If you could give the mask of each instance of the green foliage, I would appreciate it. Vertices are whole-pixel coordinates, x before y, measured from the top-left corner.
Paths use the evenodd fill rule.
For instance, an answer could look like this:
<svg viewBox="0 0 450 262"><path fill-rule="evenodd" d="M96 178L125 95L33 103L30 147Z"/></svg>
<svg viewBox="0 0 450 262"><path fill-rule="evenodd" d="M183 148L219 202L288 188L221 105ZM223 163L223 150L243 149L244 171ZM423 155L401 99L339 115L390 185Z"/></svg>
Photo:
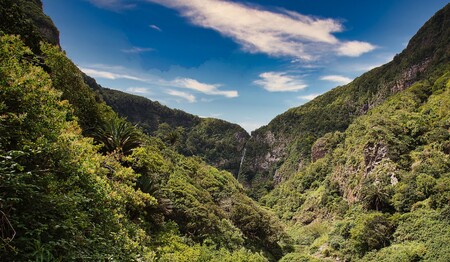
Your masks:
<svg viewBox="0 0 450 262"><path fill-rule="evenodd" d="M350 231L350 237L349 241L352 249L354 247L355 252L361 256L362 256L369 251L376 249L380 249L390 244L391 235L392 235L394 227L392 223L386 215L377 212L364 215L358 216L355 221L354 227Z"/></svg>
<svg viewBox="0 0 450 262"><path fill-rule="evenodd" d="M408 89L391 97L385 102L354 121L330 151L314 162L302 167L299 172L291 177L261 199L262 203L274 209L278 216L289 223L294 239L301 248L296 254L303 256L316 256L317 248L323 246L320 255L329 257L337 256L344 260L389 261L396 258L431 261L446 261L448 252L443 243L448 237L446 233L441 234L437 231L447 232L448 219L445 219L450 201L450 157L448 149L450 124L450 74L448 68L445 73L415 84ZM319 236L308 233L308 227L324 220L334 222L334 229L324 235Z"/></svg>
<svg viewBox="0 0 450 262"><path fill-rule="evenodd" d="M2 181L2 190L0 194L0 207L3 217L1 222L8 221L8 235L2 237L2 245L1 260L11 260L59 259L76 260L84 259L99 260L110 258L122 260L144 258L153 254L145 245L150 240L141 228L127 218L127 210L155 204L154 198L135 190L130 184L137 177L132 171L117 164L110 180L106 171L100 164L107 160L97 153L92 141L80 135L80 130L75 122L66 120L71 110L69 104L60 100L60 93L52 88L50 78L42 69L35 66L24 57L32 54L16 37L3 36L0 41L1 49L0 81L1 85L1 142L0 181Z"/></svg>
<svg viewBox="0 0 450 262"><path fill-rule="evenodd" d="M154 261L262 261L279 259L284 253L287 239L279 220L245 195L242 187L230 173L210 167L198 158L187 158L175 152L158 139L141 134L134 126L119 118L104 104L96 102L94 94L82 82L81 74L59 50L47 45L42 46L52 75L47 74L37 63L34 55L17 37L3 36L0 43L0 130L2 134L0 138L0 228L2 228L0 260L85 260ZM100 154L101 146L93 144L93 139L82 136L77 120L85 123L84 128L98 127L96 137L103 145L105 155ZM73 84L70 92L68 78Z"/></svg>
<svg viewBox="0 0 450 262"><path fill-rule="evenodd" d="M152 101L143 97L129 94L116 90L101 87L92 79L88 79L87 83L89 84L90 88L98 92L104 101L116 112L122 117L126 117L131 123L140 125L146 133L151 135L158 129L161 124L165 124L172 128L181 127L187 129L189 129L198 124L201 120L200 118L177 109L171 109L163 105L156 101Z"/></svg>
<svg viewBox="0 0 450 262"><path fill-rule="evenodd" d="M38 43L46 37L41 29L50 26L37 1L5 1L0 4L1 31L21 34L28 48L17 37L1 36L0 44L0 261L60 260L77 261L89 260L146 261L318 261L331 259L373 261L449 261L450 217L450 91L448 19L450 5L436 15L411 41L408 48L389 64L371 71L347 86L337 88L300 108L291 109L254 134L248 143L248 150L239 177L248 185L256 186L252 196L259 197L273 188L272 175L283 182L260 200L276 213L263 208L244 194L244 189L230 173L210 167L199 157L185 157L177 152L202 155L205 160L236 171L247 136L240 128L215 119L203 119L138 98L95 87L96 95L85 83L93 85L57 47ZM152 138L142 134L102 103L101 96L132 115L133 110L142 111L132 122L136 123L148 117L142 126L160 138ZM93 134L93 129L103 134L104 154L98 152L102 148L84 135ZM148 111L132 104L137 101L150 106ZM288 237L278 217L288 222Z"/></svg>
<svg viewBox="0 0 450 262"><path fill-rule="evenodd" d="M450 237L450 227L449 220L444 218L441 213L433 210L425 209L418 209L416 211L402 215L399 222L399 225L394 235L396 243L400 244L403 243L417 243L417 246L424 246L425 252L422 251L422 256L424 261L447 261L450 259L449 254L449 248L447 244Z"/></svg>
<svg viewBox="0 0 450 262"><path fill-rule="evenodd" d="M383 160L364 178L363 178L361 183L360 198L365 207L368 209L380 211L381 210L388 211L392 208L390 198L391 200L394 190L394 188L391 182L393 176L395 176L395 172L397 168L393 162L389 160Z"/></svg>
<svg viewBox="0 0 450 262"><path fill-rule="evenodd" d="M35 1L21 0L2 0L0 7L0 17L3 17L0 21L0 32L7 34L11 34L20 35L23 41L36 53L40 53L40 41L46 41L55 45L59 44L58 31L49 17L42 12L42 4L39 0Z"/></svg>
<svg viewBox="0 0 450 262"><path fill-rule="evenodd" d="M92 79L85 77L85 80L91 88L97 92L101 98L121 116L126 117L128 121L141 127L146 134L156 136L178 152L186 156L199 156L209 164L221 169L226 170L237 176L239 170L242 155L245 144L249 136L244 129L237 125L221 120L209 118L201 118L176 109L171 109L156 102L143 97L133 95L101 87Z"/></svg>
<svg viewBox="0 0 450 262"><path fill-rule="evenodd" d="M60 51L58 47L47 44L42 44L42 50L44 55L45 65L49 68L50 74L54 88L62 92L62 99L69 101L72 106L74 115L78 118L78 122L83 130L84 134L91 134L97 128L101 128L100 125L107 125L106 122L110 122L115 117L115 113L103 103L101 103L99 99L84 82L82 74L73 62L68 59L63 52Z"/></svg>
<svg viewBox="0 0 450 262"><path fill-rule="evenodd" d="M373 261L385 262L396 261L423 261L427 250L425 246L421 243L415 242L408 242L400 244L394 244L388 247L384 248L378 252L371 252L366 255L361 261L368 261L366 262Z"/></svg>
<svg viewBox="0 0 450 262"><path fill-rule="evenodd" d="M393 61L369 71L348 84L334 89L299 107L292 108L276 117L267 125L253 132L247 144L247 156L240 175L240 181L249 186L253 196L258 199L267 192L262 191L261 187L267 183L274 184L274 177L287 179L308 163L311 158L311 147L318 139L326 134L338 131L343 132L360 116L366 114L370 109L380 105L393 95L404 90L416 82L429 79L436 79L446 71L450 58L450 23L449 14L450 6L447 5L428 21L411 40L406 49L400 54L396 55ZM393 118L377 119L372 128L363 130L370 132L374 139L380 136L384 136L392 142L398 141L395 146L391 146L389 153L396 162L400 165L409 166L409 156L402 154L405 150L409 150L415 146L408 134L402 132L404 127L408 129L403 131L419 132L423 126L418 121L414 127L407 126L407 122L403 123L404 117L399 111L392 115L384 114ZM414 96L421 104L426 99L432 90L416 86ZM377 128L381 126L399 127L390 131L390 134L383 134L385 130ZM402 105L405 109L418 106L415 101L409 106L407 98ZM397 126L398 121L403 124ZM401 159L394 159L395 155ZM439 88L436 84L433 88Z"/></svg>
<svg viewBox="0 0 450 262"><path fill-rule="evenodd" d="M185 262L200 261L223 262L221 261L230 262L263 262L268 260L265 257L259 254L255 254L248 251L249 250L242 249L231 252L223 248L218 250L207 246L196 245L192 247L185 247L180 250L176 252L166 254L158 261L175 262Z"/></svg>
<svg viewBox="0 0 450 262"><path fill-rule="evenodd" d="M94 131L93 135L97 142L102 143L104 152L112 152L116 151L125 155L129 155L134 148L138 147L141 143L141 138L142 134L138 132L137 128L133 126L124 120L125 119L114 118L107 122L102 125Z"/></svg>
<svg viewBox="0 0 450 262"><path fill-rule="evenodd" d="M192 128L187 134L184 154L201 156L206 162L226 170L237 176L240 166L241 159L246 140L248 139L248 134L239 126L235 124L231 124L225 121L211 118L203 118L200 123Z"/></svg>
<svg viewBox="0 0 450 262"><path fill-rule="evenodd" d="M317 262L324 261L310 255L299 253L289 253L289 254L283 257L280 261L281 262Z"/></svg>
<svg viewBox="0 0 450 262"><path fill-rule="evenodd" d="M176 148L180 147L185 143L182 140L185 135L185 132L183 127L172 128L169 124L165 123L163 123L158 126L158 129L154 132L155 136L161 139L167 145Z"/></svg>
<svg viewBox="0 0 450 262"><path fill-rule="evenodd" d="M164 198L170 199L171 207L166 217L177 223L180 227L180 231L197 242L211 243L219 247L234 250L243 245L250 249L264 251L269 257L280 258L283 254L283 248L278 242L288 239L281 226L275 217L244 195L242 187L237 182L228 172L218 170L208 166L197 158L186 158L171 151L165 150L163 154L158 154L158 147L164 147L164 145L156 145L149 141L149 145L135 150L132 156L134 160L133 168L143 176L138 181L145 177L149 177L156 189L153 194L159 199Z"/></svg>

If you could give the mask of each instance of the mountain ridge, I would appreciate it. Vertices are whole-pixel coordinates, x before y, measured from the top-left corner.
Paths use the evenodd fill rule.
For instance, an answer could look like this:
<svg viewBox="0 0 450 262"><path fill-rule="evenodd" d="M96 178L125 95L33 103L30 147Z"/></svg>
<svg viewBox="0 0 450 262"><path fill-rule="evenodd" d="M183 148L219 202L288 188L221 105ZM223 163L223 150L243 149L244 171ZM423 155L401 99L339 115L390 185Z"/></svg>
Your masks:
<svg viewBox="0 0 450 262"><path fill-rule="evenodd" d="M447 5L437 13L419 29L417 34L410 41L404 51L394 57L392 61L365 73L348 84L334 88L302 106L290 109L274 118L269 124L252 132L246 148L247 156L243 164L243 169L239 175L239 181L248 187L253 197L258 198L268 192L277 184L302 168L311 158L311 147L317 139L329 132L344 131L357 116L365 114L368 110L382 103L387 97L404 90L418 80L423 79L437 67L449 61L450 53L450 21L449 16L450 5Z"/></svg>
<svg viewBox="0 0 450 262"><path fill-rule="evenodd" d="M60 46L43 43L35 51L34 40L45 38L32 22L1 21L0 26L15 26L9 31L31 29L24 44L18 37L0 33L0 164L0 228L0 259L7 261L49 260L199 261L450 261L450 215L450 3L427 22L411 40L407 49L387 64L366 73L350 84L336 88L301 107L290 109L253 134L239 159L239 178L259 203L248 197L243 187L231 174L208 165L198 157L186 157L178 153L179 145L195 150L199 144L212 146L201 148L205 153L221 150L220 145L229 143L221 132L230 124L214 119L204 119L184 136L182 127L158 122L152 138L116 114L103 100L101 86L88 87L89 80L61 50ZM23 19L25 12L12 8L11 1L0 4L0 11L12 10L14 19ZM251 165L259 156L261 173L252 174ZM225 137L237 139L233 128ZM39 6L40 1L28 0L28 4Z"/></svg>
<svg viewBox="0 0 450 262"><path fill-rule="evenodd" d="M86 83L82 73L64 53L59 45L51 44L23 10L32 4L37 16L44 16L39 0L7 1L0 2L0 12L10 14L0 21L0 132L0 178L2 190L0 190L0 261L58 260L79 261L91 260L146 261L226 260L241 261L272 261L280 259L290 248L289 241L279 220L272 213L245 195L243 188L231 174L208 165L198 157L186 157L176 152L172 146L157 137L149 137L138 128L117 115Z"/></svg>
<svg viewBox="0 0 450 262"><path fill-rule="evenodd" d="M236 124L219 119L215 122L221 124L223 131L204 124L212 123L192 114L176 109L172 109L163 105L158 102L116 90L108 89L101 86L92 78L83 73L85 83L96 92L96 97L90 100L104 101L123 117L126 117L129 121L142 127L145 132L150 135L156 135L160 124L168 124L170 128L162 126L168 132L172 133L171 137L166 137L170 145L175 138L179 140L176 146L178 151L187 156L197 155L203 157L205 161L221 169L225 169L237 176L239 169L242 152L245 142L249 136L243 128ZM0 10L1 17L9 17L9 19L3 19L0 23L0 29L7 33L20 34L36 54L40 52L39 42L43 40L59 47L59 32L50 18L42 12L43 4L41 0L18 0L18 2L11 0L4 0ZM200 132L209 132L209 135L214 136L218 142L199 138L199 126L207 129ZM205 150L219 147L219 150L212 154ZM184 130L176 129L181 126ZM197 144L191 141L196 139ZM187 144L188 140L192 142Z"/></svg>
<svg viewBox="0 0 450 262"><path fill-rule="evenodd" d="M110 106L122 117L126 118L131 122L141 127L146 134L159 136L170 145L175 147L177 151L187 156L200 156L207 162L220 169L226 170L237 176L239 171L242 152L249 135L242 127L237 124L231 123L224 120L213 118L204 118L176 109L172 109L157 102L141 96L129 94L121 91L105 88L100 85L92 78L86 75L84 77L85 81L98 95L98 96Z"/></svg>

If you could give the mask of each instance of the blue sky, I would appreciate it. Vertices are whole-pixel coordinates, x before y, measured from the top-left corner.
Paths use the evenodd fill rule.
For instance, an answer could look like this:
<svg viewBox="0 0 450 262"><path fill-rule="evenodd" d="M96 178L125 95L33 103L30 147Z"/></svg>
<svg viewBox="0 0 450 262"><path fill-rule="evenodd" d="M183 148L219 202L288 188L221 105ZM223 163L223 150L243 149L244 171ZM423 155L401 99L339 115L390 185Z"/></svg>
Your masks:
<svg viewBox="0 0 450 262"><path fill-rule="evenodd" d="M372 68L390 61L393 56L405 48L409 40L434 13L447 4L445 0L368 0L364 1L348 0L250 0L246 1L228 0L43 0L45 12L51 17L60 31L62 47L81 70L93 77L103 86L143 96L171 107L204 117L215 117L239 124L249 131L266 124L277 115L292 107L298 106L335 87L346 83Z"/></svg>

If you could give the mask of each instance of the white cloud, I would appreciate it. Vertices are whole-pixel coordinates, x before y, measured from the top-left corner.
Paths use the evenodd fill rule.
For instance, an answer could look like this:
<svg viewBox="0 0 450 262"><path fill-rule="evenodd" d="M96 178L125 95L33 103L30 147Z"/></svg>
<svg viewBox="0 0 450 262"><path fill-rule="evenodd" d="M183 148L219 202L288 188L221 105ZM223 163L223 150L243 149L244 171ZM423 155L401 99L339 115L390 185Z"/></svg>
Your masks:
<svg viewBox="0 0 450 262"><path fill-rule="evenodd" d="M372 51L377 47L369 43L357 41L348 41L350 42L345 42L340 45L337 49L338 56L339 55L344 56L357 57L365 53Z"/></svg>
<svg viewBox="0 0 450 262"><path fill-rule="evenodd" d="M186 100L190 103L192 103L196 102L196 97L193 95L188 93L175 90L168 90L166 93L172 96L174 96L182 98Z"/></svg>
<svg viewBox="0 0 450 262"><path fill-rule="evenodd" d="M154 49L152 48L133 47L129 49L122 49L121 51L125 53L133 54L137 54L147 52L154 51Z"/></svg>
<svg viewBox="0 0 450 262"><path fill-rule="evenodd" d="M152 24L150 25L149 26L149 27L157 31L162 32L162 29L156 25Z"/></svg>
<svg viewBox="0 0 450 262"><path fill-rule="evenodd" d="M260 79L254 81L254 83L262 87L270 92L289 92L301 90L307 87L307 85L303 83L303 81L292 76L288 75L284 72L266 72L259 75Z"/></svg>
<svg viewBox="0 0 450 262"><path fill-rule="evenodd" d="M89 2L98 7L112 10L117 11L125 9L130 9L135 7L136 5L137 4L129 3L131 1L123 0L89 0Z"/></svg>
<svg viewBox="0 0 450 262"><path fill-rule="evenodd" d="M216 84L210 84L202 83L194 79L188 78L178 78L170 82L173 86L181 88L185 88L193 90L209 95L221 95L229 98L238 97L238 92L234 90L226 91L217 89L222 85Z"/></svg>
<svg viewBox="0 0 450 262"><path fill-rule="evenodd" d="M339 84L347 84L354 80L352 79L344 76L338 75L326 75L328 76L323 76L319 79L321 80L333 82L335 82Z"/></svg>
<svg viewBox="0 0 450 262"><path fill-rule="evenodd" d="M145 79L130 75L124 74L114 73L109 71L105 71L96 69L90 68L79 67L80 70L86 74L90 76L95 78L96 77L114 80L119 79L126 79L144 82L146 81Z"/></svg>
<svg viewBox="0 0 450 262"><path fill-rule="evenodd" d="M128 72L125 68L118 66L96 65L92 65L88 67L79 67L81 71L92 77L104 78L113 80L120 79L126 79L138 81L149 84L160 86L176 88L181 88L194 90L201 93L208 95L217 95L224 96L228 98L233 98L239 96L238 91L234 90L220 90L221 84L209 84L203 83L191 78L178 78L169 81L152 75L145 75L137 76L137 74L129 73L121 73L124 72Z"/></svg>
<svg viewBox="0 0 450 262"><path fill-rule="evenodd" d="M321 94L308 94L310 95L298 96L298 98L302 100L306 100L308 101L312 100Z"/></svg>
<svg viewBox="0 0 450 262"><path fill-rule="evenodd" d="M373 46L368 43L356 41L342 43L332 34L343 31L343 27L340 21L331 19L325 19L308 16L286 10L274 12L257 7L224 0L150 0L146 0L177 10L193 24L202 27L212 29L219 32L223 35L231 38L241 46L243 50L252 53L263 53L277 57L283 56L305 60L313 60L322 54L334 51L340 55L355 56L373 50Z"/></svg>
<svg viewBox="0 0 450 262"><path fill-rule="evenodd" d="M124 90L127 92L139 94L148 94L149 92L150 91L146 88L142 87L131 87Z"/></svg>

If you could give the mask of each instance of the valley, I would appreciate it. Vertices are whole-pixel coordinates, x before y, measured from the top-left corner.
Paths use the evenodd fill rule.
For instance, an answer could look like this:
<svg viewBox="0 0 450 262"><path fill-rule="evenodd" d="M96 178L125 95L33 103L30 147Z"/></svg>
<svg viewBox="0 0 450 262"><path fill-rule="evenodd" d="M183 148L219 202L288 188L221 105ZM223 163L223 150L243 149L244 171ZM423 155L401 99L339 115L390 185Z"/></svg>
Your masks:
<svg viewBox="0 0 450 262"><path fill-rule="evenodd" d="M140 96L105 87L83 72L66 54L60 42L58 29L44 12L41 0L3 0L0 4L0 227L0 261L354 261L450 261L450 139L450 3L442 8L421 27L402 51L389 62L368 71L347 84L340 85L300 106L291 108L249 134L241 125L211 117L201 117Z"/></svg>

